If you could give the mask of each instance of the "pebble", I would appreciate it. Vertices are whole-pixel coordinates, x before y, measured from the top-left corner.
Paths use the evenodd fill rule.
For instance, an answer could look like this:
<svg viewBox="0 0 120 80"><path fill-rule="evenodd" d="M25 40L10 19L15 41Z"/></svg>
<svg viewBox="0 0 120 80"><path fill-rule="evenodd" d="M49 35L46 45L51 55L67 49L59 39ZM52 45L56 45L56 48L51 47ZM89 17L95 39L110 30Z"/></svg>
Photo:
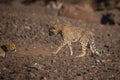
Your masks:
<svg viewBox="0 0 120 80"><path fill-rule="evenodd" d="M30 73L31 77L34 78L35 76L35 74L31 72Z"/></svg>
<svg viewBox="0 0 120 80"><path fill-rule="evenodd" d="M47 80L47 78L46 77L42 77L42 79L40 80Z"/></svg>
<svg viewBox="0 0 120 80"><path fill-rule="evenodd" d="M36 69L42 70L43 69L43 65L37 63L33 63L35 64L31 67L38 68Z"/></svg>
<svg viewBox="0 0 120 80"><path fill-rule="evenodd" d="M25 26L25 29L30 30L30 26Z"/></svg>
<svg viewBox="0 0 120 80"><path fill-rule="evenodd" d="M73 80L83 80L83 76L75 76L77 77Z"/></svg>
<svg viewBox="0 0 120 80"><path fill-rule="evenodd" d="M55 70L53 71L56 73L59 71Z"/></svg>

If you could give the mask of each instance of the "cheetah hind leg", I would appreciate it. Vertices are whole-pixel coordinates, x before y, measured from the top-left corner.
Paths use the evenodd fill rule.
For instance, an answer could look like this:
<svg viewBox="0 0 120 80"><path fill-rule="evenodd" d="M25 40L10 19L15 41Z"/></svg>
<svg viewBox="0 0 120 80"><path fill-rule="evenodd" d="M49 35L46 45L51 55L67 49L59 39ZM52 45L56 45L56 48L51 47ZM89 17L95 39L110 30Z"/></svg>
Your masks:
<svg viewBox="0 0 120 80"><path fill-rule="evenodd" d="M94 41L94 39L92 39L89 44L90 44L90 49L92 52L92 54L96 54L95 53L99 56L100 56L100 53L96 48Z"/></svg>
<svg viewBox="0 0 120 80"><path fill-rule="evenodd" d="M79 53L81 54L75 57L84 57L86 54L86 46L82 46L82 53Z"/></svg>
<svg viewBox="0 0 120 80"><path fill-rule="evenodd" d="M80 40L79 42L81 43L82 49L82 53L79 55L75 57L84 57L86 54L86 50L89 40L89 36L88 35L84 35Z"/></svg>

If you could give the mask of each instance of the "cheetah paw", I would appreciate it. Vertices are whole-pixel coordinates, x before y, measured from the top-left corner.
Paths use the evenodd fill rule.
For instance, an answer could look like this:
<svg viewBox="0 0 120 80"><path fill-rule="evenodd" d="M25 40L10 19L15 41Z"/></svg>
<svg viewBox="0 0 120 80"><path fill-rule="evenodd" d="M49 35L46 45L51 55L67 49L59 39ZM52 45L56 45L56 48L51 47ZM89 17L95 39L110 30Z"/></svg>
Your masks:
<svg viewBox="0 0 120 80"><path fill-rule="evenodd" d="M52 52L53 55L56 55L58 53L56 52Z"/></svg>
<svg viewBox="0 0 120 80"><path fill-rule="evenodd" d="M85 56L85 54L82 54L75 57L78 57L76 58L83 57Z"/></svg>

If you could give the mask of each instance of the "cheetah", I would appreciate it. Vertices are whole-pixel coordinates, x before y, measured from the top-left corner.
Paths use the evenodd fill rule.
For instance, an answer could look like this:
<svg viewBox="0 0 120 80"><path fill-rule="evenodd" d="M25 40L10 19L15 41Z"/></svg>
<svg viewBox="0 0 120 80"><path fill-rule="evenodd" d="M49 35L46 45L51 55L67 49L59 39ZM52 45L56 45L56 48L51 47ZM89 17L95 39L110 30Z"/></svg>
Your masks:
<svg viewBox="0 0 120 80"><path fill-rule="evenodd" d="M60 33L62 36L62 42L60 46L59 46L55 52L53 52L53 54L57 54L61 49L62 48L66 45L68 45L68 46L70 50L70 55L72 56L73 55L72 46L71 47L72 43L79 41L80 45L81 43L82 49L82 53L81 53L77 56L75 57L84 57L86 54L87 45L89 44L90 46L90 51L91 49L92 53L95 53L99 55L99 53L96 49L94 41L93 33L89 30L84 29L86 28L79 27L75 27L71 26L68 24L60 24L56 23L53 27L49 28L49 34L52 35L56 35Z"/></svg>
<svg viewBox="0 0 120 80"><path fill-rule="evenodd" d="M15 51L16 53L16 47L14 43L0 43L0 57L5 57L5 53L8 51Z"/></svg>

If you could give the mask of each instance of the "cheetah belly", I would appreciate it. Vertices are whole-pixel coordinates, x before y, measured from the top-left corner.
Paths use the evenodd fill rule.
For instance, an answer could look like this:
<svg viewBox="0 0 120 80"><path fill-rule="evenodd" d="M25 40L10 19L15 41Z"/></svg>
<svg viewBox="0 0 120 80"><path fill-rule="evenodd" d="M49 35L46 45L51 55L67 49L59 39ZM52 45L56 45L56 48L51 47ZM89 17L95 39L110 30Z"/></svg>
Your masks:
<svg viewBox="0 0 120 80"><path fill-rule="evenodd" d="M63 32L63 36L65 40L66 41L73 42L77 42L79 40L79 36L81 35L77 34L74 30L72 31L68 31L70 30L66 31L68 30L64 31Z"/></svg>
<svg viewBox="0 0 120 80"><path fill-rule="evenodd" d="M79 41L79 36L77 35L71 36L71 40L70 38L71 42L75 42Z"/></svg>

